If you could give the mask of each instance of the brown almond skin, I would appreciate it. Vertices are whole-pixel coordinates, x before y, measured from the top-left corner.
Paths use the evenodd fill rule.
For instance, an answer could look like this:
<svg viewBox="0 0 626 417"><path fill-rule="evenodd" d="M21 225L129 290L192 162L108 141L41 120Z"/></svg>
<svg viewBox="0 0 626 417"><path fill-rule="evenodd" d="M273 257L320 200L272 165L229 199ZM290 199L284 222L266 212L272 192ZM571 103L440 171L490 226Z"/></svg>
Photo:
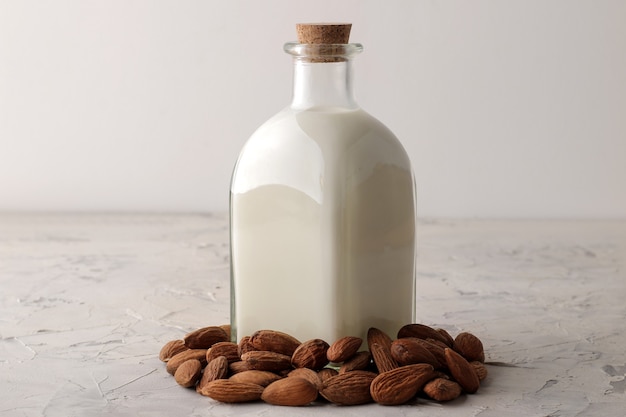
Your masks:
<svg viewBox="0 0 626 417"><path fill-rule="evenodd" d="M372 382L370 389L371 397L378 403L382 405L399 405L407 402L416 396L417 392L421 390L426 383L436 375L432 365L426 364L414 364L401 367L385 372L379 374Z"/></svg>
<svg viewBox="0 0 626 417"><path fill-rule="evenodd" d="M341 374L342 373L348 372L356 370L365 370L370 366L371 362L371 355L369 351L362 351L357 353L343 363L338 372Z"/></svg>
<svg viewBox="0 0 626 417"><path fill-rule="evenodd" d="M230 324L224 324L219 326L217 326L223 329L227 335L228 339L226 340L231 341L232 341L231 338L232 337L231 326Z"/></svg>
<svg viewBox="0 0 626 417"><path fill-rule="evenodd" d="M287 374L287 377L296 377L305 379L315 386L319 392L323 387L323 382L319 374L315 370L308 368L304 367L302 368L298 368L291 371Z"/></svg>
<svg viewBox="0 0 626 417"><path fill-rule="evenodd" d="M473 366L462 356L450 348L446 348L445 351L445 355L448 368L452 376L459 384L466 393L473 394L478 390L480 383L479 379Z"/></svg>
<svg viewBox="0 0 626 417"><path fill-rule="evenodd" d="M247 365L248 369L255 370L259 370L277 372L292 368L291 361L291 357L286 355L271 351L249 351L242 355L242 359Z"/></svg>
<svg viewBox="0 0 626 417"><path fill-rule="evenodd" d="M420 343L432 353L442 366L443 368L447 368L445 356L445 350L447 347L447 345L440 341L429 338L425 340L421 339L417 339Z"/></svg>
<svg viewBox="0 0 626 417"><path fill-rule="evenodd" d="M231 342L218 342L213 345L207 352L207 363L210 363L213 359L217 357L222 356L226 357L229 363L234 362L241 360L238 349L238 344Z"/></svg>
<svg viewBox="0 0 626 417"><path fill-rule="evenodd" d="M338 371L334 369L330 368L322 368L318 373L319 376L322 381L323 382L324 382L333 376L338 375Z"/></svg>
<svg viewBox="0 0 626 417"><path fill-rule="evenodd" d="M193 387L199 381L202 370L202 365L200 361L196 359L191 359L182 363L176 370L174 374L175 381L180 385L186 388Z"/></svg>
<svg viewBox="0 0 626 417"><path fill-rule="evenodd" d="M318 389L306 379L295 377L288 377L276 381L267 386L264 390L261 396L262 400L270 404L282 406L303 406L311 403L318 397Z"/></svg>
<svg viewBox="0 0 626 417"><path fill-rule="evenodd" d="M206 366L206 349L188 349L175 355L167 362L166 367L167 372L174 375L178 367L183 363L188 360L192 359L196 359L201 362L202 366Z"/></svg>
<svg viewBox="0 0 626 417"><path fill-rule="evenodd" d="M202 394L220 402L231 403L237 403L255 401L260 399L264 389L262 386L250 383L238 382L234 382L228 379L218 379L208 383L202 391Z"/></svg>
<svg viewBox="0 0 626 417"><path fill-rule="evenodd" d="M251 370L247 370L233 375L228 379L234 382L238 382L253 383L265 387L277 380L283 378L275 373L269 371Z"/></svg>
<svg viewBox="0 0 626 417"><path fill-rule="evenodd" d="M400 366L421 363L427 363L431 365L436 369L441 368L442 366L435 356L424 346L421 339L413 338L404 338L400 339L396 339L391 346L391 354Z"/></svg>
<svg viewBox="0 0 626 417"><path fill-rule="evenodd" d="M218 326L211 326L207 327L201 328L187 334L184 338L184 344L191 349L207 349L217 342L229 341L229 337L224 329Z"/></svg>
<svg viewBox="0 0 626 417"><path fill-rule="evenodd" d="M479 338L472 334L467 332L463 332L458 334L454 340L453 349L465 358L468 362L477 361L484 363L485 357L483 345Z"/></svg>
<svg viewBox="0 0 626 417"><path fill-rule="evenodd" d="M185 350L190 349L185 345L183 340L173 340L166 343L162 348L159 354L159 359L164 362L168 361L175 355Z"/></svg>
<svg viewBox="0 0 626 417"><path fill-rule="evenodd" d="M210 361L206 366L203 371L202 376L196 387L196 391L202 394L202 389L210 382L219 379L225 379L228 374L229 368L228 359L224 356L219 356Z"/></svg>
<svg viewBox="0 0 626 417"><path fill-rule="evenodd" d="M273 330L259 330L251 335L249 341L256 350L263 351L270 351L289 356L291 356L301 343L301 342L292 336L282 332Z"/></svg>
<svg viewBox="0 0 626 417"><path fill-rule="evenodd" d="M367 338L367 343L370 348L373 343L376 343L380 345L385 347L390 348L392 341L391 337L381 330L373 327L368 329Z"/></svg>
<svg viewBox="0 0 626 417"><path fill-rule="evenodd" d="M260 350L254 347L250 341L250 336L246 336L242 337L238 344L238 352L240 357L245 353L249 351L258 350Z"/></svg>
<svg viewBox="0 0 626 417"><path fill-rule="evenodd" d="M370 352L372 356L374 362L379 372L382 373L396 368L399 366L398 364L391 354L390 347L384 346L377 343L372 343L370 346Z"/></svg>
<svg viewBox="0 0 626 417"><path fill-rule="evenodd" d="M331 345L329 347L327 351L327 359L331 362L339 363L344 361L348 359L356 353L362 344L363 339L359 337L350 336L346 336L337 340Z"/></svg>
<svg viewBox="0 0 626 417"><path fill-rule="evenodd" d="M329 363L327 356L327 351L329 347L328 343L320 339L312 339L301 344L294 352L291 359L292 365L297 368L307 368L315 370L321 369Z"/></svg>
<svg viewBox="0 0 626 417"><path fill-rule="evenodd" d="M442 378L435 378L426 384L423 389L424 393L429 397L437 401L450 401L460 396L462 389L460 385L457 382Z"/></svg>
<svg viewBox="0 0 626 417"><path fill-rule="evenodd" d="M479 379L479 381L483 381L488 375L488 371L486 367L483 362L477 361L473 361L469 363L471 364L474 369Z"/></svg>
<svg viewBox="0 0 626 417"><path fill-rule="evenodd" d="M229 363L229 371L231 374L235 374L239 373L244 372L250 369L245 361L237 361L235 362Z"/></svg>
<svg viewBox="0 0 626 417"><path fill-rule="evenodd" d="M379 371L380 372L384 372L398 367L396 360L392 357L391 352L392 339L384 332L381 330L373 327L368 329L367 338L368 347L374 362Z"/></svg>
<svg viewBox="0 0 626 417"><path fill-rule="evenodd" d="M440 328L435 328L435 330L447 341L445 342L448 347L452 347L454 342L454 338L451 336L449 332L444 329Z"/></svg>
<svg viewBox="0 0 626 417"><path fill-rule="evenodd" d="M324 387L320 393L323 397L334 404L345 405L356 405L369 403L373 401L370 391L370 386L373 380L377 377L376 373L360 370L355 370L349 372L341 373L324 380Z"/></svg>
<svg viewBox="0 0 626 417"><path fill-rule="evenodd" d="M429 338L425 339L421 339L419 340L423 340L431 344L439 347L442 349L448 348L450 347L451 349L451 346L449 346L445 343L440 340Z"/></svg>
<svg viewBox="0 0 626 417"><path fill-rule="evenodd" d="M412 324L408 324L402 327L398 332L397 338L415 337L421 339L426 339L430 338L441 341L443 343L447 346L447 338L445 337L432 327L426 325L414 323Z"/></svg>

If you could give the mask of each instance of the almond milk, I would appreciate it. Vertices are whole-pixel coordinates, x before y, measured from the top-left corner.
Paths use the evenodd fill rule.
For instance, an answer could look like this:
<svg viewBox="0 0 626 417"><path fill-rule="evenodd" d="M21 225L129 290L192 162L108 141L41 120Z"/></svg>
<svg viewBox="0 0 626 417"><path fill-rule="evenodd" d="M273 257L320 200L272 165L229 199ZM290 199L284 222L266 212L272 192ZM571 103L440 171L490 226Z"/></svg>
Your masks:
<svg viewBox="0 0 626 417"><path fill-rule="evenodd" d="M231 232L233 288L234 292L233 325L238 338L260 329L272 329L284 331L302 340L321 338L331 343L338 338L347 335L364 337L369 326L378 327L393 336L401 326L412 321L414 312L414 243L415 223L413 179L407 155L393 134L381 124L362 110L347 110L329 108L300 111L286 109L262 126L248 141L237 164L231 191Z"/></svg>

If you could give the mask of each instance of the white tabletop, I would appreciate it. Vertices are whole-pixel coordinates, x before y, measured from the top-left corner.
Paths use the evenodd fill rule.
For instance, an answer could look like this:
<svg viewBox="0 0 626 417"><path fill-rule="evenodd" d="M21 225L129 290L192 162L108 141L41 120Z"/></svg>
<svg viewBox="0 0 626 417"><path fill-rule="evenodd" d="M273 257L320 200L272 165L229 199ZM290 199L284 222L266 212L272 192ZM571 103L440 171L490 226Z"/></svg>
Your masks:
<svg viewBox="0 0 626 417"><path fill-rule="evenodd" d="M352 407L317 405L298 408L278 407L257 403L241 405L222 404L178 386L157 357L162 344L200 326L228 323L229 309L228 231L226 215L92 214L1 214L0 223L0 416L100 416L106 413L118 416L317 416L330 414L340 416L622 416L626 411L626 221L420 221L418 230L417 313L418 322L445 328L453 334L467 330L479 336L485 345L489 374L476 395L465 395L445 405L419 399L416 404L390 408L374 404Z"/></svg>

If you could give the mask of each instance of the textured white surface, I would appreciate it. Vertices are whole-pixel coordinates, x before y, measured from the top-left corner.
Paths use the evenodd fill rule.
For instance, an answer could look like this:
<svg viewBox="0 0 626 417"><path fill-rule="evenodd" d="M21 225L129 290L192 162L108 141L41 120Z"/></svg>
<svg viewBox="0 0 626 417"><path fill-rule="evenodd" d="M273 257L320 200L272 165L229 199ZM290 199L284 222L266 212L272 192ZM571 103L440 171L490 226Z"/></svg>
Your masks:
<svg viewBox="0 0 626 417"><path fill-rule="evenodd" d="M443 405L420 399L417 404L391 408L374 405L347 407L324 405L294 409L267 406L263 404L224 405L177 386L156 356L162 344L202 325L227 323L229 314L228 235L225 215L0 215L0 414L4 416L98 416L108 413L118 416L164 415L209 416L317 416L330 414L340 416L469 416L492 417L523 416L622 416L626 401L626 222L456 221L423 221L419 223L418 286L418 321L446 328L453 334L466 329L481 337L485 345L490 374L478 393Z"/></svg>

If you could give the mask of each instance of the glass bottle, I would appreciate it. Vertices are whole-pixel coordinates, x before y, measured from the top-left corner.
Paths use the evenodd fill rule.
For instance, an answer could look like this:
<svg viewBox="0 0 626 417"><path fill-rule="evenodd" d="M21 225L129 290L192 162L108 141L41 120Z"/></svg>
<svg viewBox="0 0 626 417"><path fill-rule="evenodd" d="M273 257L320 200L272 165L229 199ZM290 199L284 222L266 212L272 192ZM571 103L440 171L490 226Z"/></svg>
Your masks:
<svg viewBox="0 0 626 417"><path fill-rule="evenodd" d="M415 201L413 177L409 159L402 145L389 129L358 106L353 94L352 59L363 50L360 44L348 43L349 25L298 25L300 43L287 43L283 49L294 58L293 96L291 104L257 129L244 146L234 169L230 194L231 270L231 322L234 341L263 328L283 331L303 341L319 337L330 344L340 337L350 335L365 338L368 327L378 327L394 338L401 325L414 322L415 310L414 264L415 258Z"/></svg>

